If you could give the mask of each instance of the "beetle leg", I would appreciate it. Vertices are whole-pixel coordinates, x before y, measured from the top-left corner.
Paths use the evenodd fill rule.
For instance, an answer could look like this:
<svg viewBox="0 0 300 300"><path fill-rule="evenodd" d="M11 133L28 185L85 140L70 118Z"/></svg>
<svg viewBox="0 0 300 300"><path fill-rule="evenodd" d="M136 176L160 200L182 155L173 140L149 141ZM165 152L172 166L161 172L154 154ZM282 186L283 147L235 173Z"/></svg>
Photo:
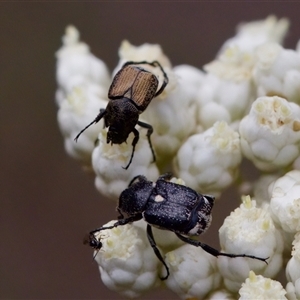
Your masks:
<svg viewBox="0 0 300 300"><path fill-rule="evenodd" d="M79 137L86 129L92 125L92 124L97 123L101 120L104 115L105 115L106 111L105 109L100 109L100 112L93 121L80 131L76 137L74 139L77 143L77 141Z"/></svg>
<svg viewBox="0 0 300 300"><path fill-rule="evenodd" d="M155 253L155 254L157 257L163 264L164 265L167 272L167 275L164 277L159 278L162 280L166 280L169 276L169 269L162 256L159 250L156 245L156 243L153 236L152 228L148 223L147 225L147 235L149 242Z"/></svg>
<svg viewBox="0 0 300 300"><path fill-rule="evenodd" d="M173 176L174 175L170 172L164 174L160 176L159 176L158 180L162 180L169 181Z"/></svg>
<svg viewBox="0 0 300 300"><path fill-rule="evenodd" d="M138 178L139 182L142 181L146 182L147 180L148 179L144 176L142 175L138 175L134 177L130 182L128 186L129 188Z"/></svg>
<svg viewBox="0 0 300 300"><path fill-rule="evenodd" d="M252 255L240 254L234 254L221 252L214 248L213 248L206 244L199 241L188 238L176 232L175 232L179 239L180 239L185 242L197 247L201 247L203 250L216 257L221 256L225 256L233 258L240 257L245 257L262 261L268 264L266 260L270 257L265 258L257 257Z"/></svg>
<svg viewBox="0 0 300 300"><path fill-rule="evenodd" d="M125 219L124 215L122 213L120 208L118 207L117 206L117 210L119 213L118 220Z"/></svg>
<svg viewBox="0 0 300 300"><path fill-rule="evenodd" d="M149 124L139 121L138 120L137 124L142 127L148 129L147 133L147 137L151 151L153 156L153 161L151 162L155 162L156 160L155 154L153 149L150 137L153 132L153 127Z"/></svg>
<svg viewBox="0 0 300 300"><path fill-rule="evenodd" d="M162 85L157 92L156 92L154 97L155 97L161 94L165 88L169 81L168 77L164 70L158 61L153 61L155 62L149 63L154 66L158 66L162 72L164 76L164 81Z"/></svg>
<svg viewBox="0 0 300 300"><path fill-rule="evenodd" d="M129 162L126 167L122 167L122 168L127 170L131 163L134 155L136 145L139 139L139 133L137 129L133 128L133 129L132 133L133 132L135 136L132 142L132 147L133 145L131 156Z"/></svg>
<svg viewBox="0 0 300 300"><path fill-rule="evenodd" d="M90 230L90 235L93 235L95 233L103 230L112 229L116 227L126 225L126 224L134 222L142 219L142 214L136 214L136 215L128 217L128 218L121 219L113 224L112 226L100 227L95 229L91 231Z"/></svg>

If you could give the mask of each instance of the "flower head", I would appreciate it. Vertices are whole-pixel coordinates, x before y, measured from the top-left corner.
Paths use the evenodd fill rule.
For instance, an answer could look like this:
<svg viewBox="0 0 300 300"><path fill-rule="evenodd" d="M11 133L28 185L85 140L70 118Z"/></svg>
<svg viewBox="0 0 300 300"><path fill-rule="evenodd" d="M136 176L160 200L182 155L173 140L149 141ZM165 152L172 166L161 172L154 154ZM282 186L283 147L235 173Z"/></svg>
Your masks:
<svg viewBox="0 0 300 300"><path fill-rule="evenodd" d="M271 278L266 278L261 275L256 275L253 271L249 271L249 276L246 280L242 285L241 289L239 291L240 296L239 300L265 299L274 299L287 300L286 296L285 298L286 293L285 289L282 287L281 283L275 280L269 279Z"/></svg>
<svg viewBox="0 0 300 300"><path fill-rule="evenodd" d="M110 145L106 142L107 130L102 129L98 137L98 144L93 151L92 156L92 165L96 175L95 182L96 187L102 195L104 195L109 198L116 200L124 189L127 187L132 178L141 174L152 180L156 180L160 174L155 163L153 163L153 156L147 139L145 134L143 134L143 130L141 130L139 141L136 146L132 162L128 169L123 169L128 163L131 157L133 149L132 142L134 138L134 134L132 132L129 136L126 143Z"/></svg>
<svg viewBox="0 0 300 300"><path fill-rule="evenodd" d="M239 288L241 283L246 277L251 269L264 274L270 278L279 272L282 264L283 241L279 232L276 228L268 211L264 208L257 208L255 201L248 196L244 198L243 203L228 216L219 230L220 243L223 252L230 253L242 253L259 257L265 258L269 257L267 265L260 261L252 259L220 257L218 259L218 266L220 271L224 278L224 282L227 289L231 291L236 292Z"/></svg>
<svg viewBox="0 0 300 300"><path fill-rule="evenodd" d="M241 145L243 154L254 163L257 168L266 171L272 171L287 166L293 162L299 154L300 130L300 108L297 104L289 102L282 98L276 96L272 97L260 97L254 102L248 115L244 117L240 123L239 130L241 137Z"/></svg>
<svg viewBox="0 0 300 300"><path fill-rule="evenodd" d="M95 259L98 264L103 283L110 289L116 291L124 296L132 298L137 297L159 284L158 273L158 266L159 262L148 242L145 232L137 226L129 224L129 225L120 226L112 229L98 232L95 237L101 241L103 247L96 254ZM117 221L112 221L104 225L109 227Z"/></svg>
<svg viewBox="0 0 300 300"><path fill-rule="evenodd" d="M216 289L220 285L221 277L217 270L216 262L216 258L206 252L200 248L189 245L184 245L166 254L166 262L169 266L170 270L170 275L166 283L167 287L176 293L183 299L202 299L212 290Z"/></svg>
<svg viewBox="0 0 300 300"><path fill-rule="evenodd" d="M187 185L202 193L208 193L217 195L224 189L231 184L236 177L239 165L241 161L241 156L239 134L233 130L224 122L216 122L213 127L200 134L193 135L187 139L178 152L175 162L175 168L176 168L180 178L186 181Z"/></svg>
<svg viewBox="0 0 300 300"><path fill-rule="evenodd" d="M270 205L270 209L272 213L274 221L285 231L289 233L297 233L300 229L300 199L299 195L300 191L300 171L296 170L287 173L283 176L278 179L270 186L269 191L271 198Z"/></svg>

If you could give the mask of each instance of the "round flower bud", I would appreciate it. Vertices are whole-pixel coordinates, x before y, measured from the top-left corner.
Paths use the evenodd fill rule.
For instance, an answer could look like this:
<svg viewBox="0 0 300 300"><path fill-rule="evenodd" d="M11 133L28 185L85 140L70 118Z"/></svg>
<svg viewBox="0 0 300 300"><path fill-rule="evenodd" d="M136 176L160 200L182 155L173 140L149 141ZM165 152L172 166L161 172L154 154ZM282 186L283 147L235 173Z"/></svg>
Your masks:
<svg viewBox="0 0 300 300"><path fill-rule="evenodd" d="M146 134L142 128L140 131L139 140L136 145L132 161L128 169L125 169L130 160L133 148L132 143L135 134L130 133L126 143L110 145L106 143L107 131L102 129L98 137L98 144L92 154L92 164L95 174L96 174L95 183L97 190L103 195L112 199L117 200L122 191L127 188L130 181L136 176L141 174L145 176L150 180L156 180L159 176L159 172L155 163L153 163L153 157Z"/></svg>
<svg viewBox="0 0 300 300"><path fill-rule="evenodd" d="M221 54L227 47L238 47L244 52L253 53L257 46L264 44L268 42L274 42L281 43L287 32L289 27L289 23L288 19L284 18L278 19L273 15L269 15L266 19L239 24L237 28L237 35L227 40L222 47Z"/></svg>
<svg viewBox="0 0 300 300"><path fill-rule="evenodd" d="M75 78L79 76L84 78L88 82L98 84L107 88L109 87L110 77L108 70L104 62L93 55L90 51L88 45L79 40L80 35L78 30L73 26L67 26L63 41L63 46L56 52L57 62L57 67L56 76L59 87L66 90L70 83Z"/></svg>
<svg viewBox="0 0 300 300"><path fill-rule="evenodd" d="M288 284L286 288L288 293L288 298L291 299L299 299L300 297L300 232L298 232L295 236L295 238L292 244L293 244L292 256L288 262L286 268L286 275L288 282Z"/></svg>
<svg viewBox="0 0 300 300"><path fill-rule="evenodd" d="M132 298L140 296L154 287L160 284L158 269L159 262L148 242L145 231L134 224L129 224L111 229L101 231L95 234L95 238L101 242L102 246L100 250L96 250L95 255L95 259L99 266L102 281L108 288L126 297ZM117 221L111 221L103 226L110 226ZM140 222L145 222L141 220Z"/></svg>
<svg viewBox="0 0 300 300"><path fill-rule="evenodd" d="M249 276L243 284L239 291L240 296L239 300L265 299L287 300L286 295L286 290L282 287L281 283L275 280L269 279L271 278L266 278L261 275L255 275L254 271L249 271Z"/></svg>
<svg viewBox="0 0 300 300"><path fill-rule="evenodd" d="M58 123L61 131L64 137L65 149L69 155L82 163L87 169L91 169L91 154L99 131L103 126L102 122L90 127L87 131L83 132L77 143L73 140L77 135L85 126L93 121L98 113L100 108L105 108L107 104L107 92L109 85L110 77L106 65L91 53L88 46L79 40L79 31L73 26L68 26L63 40L63 45L56 54L57 60L57 68L56 75L59 88L56 93L56 99L59 107L58 114Z"/></svg>
<svg viewBox="0 0 300 300"><path fill-rule="evenodd" d="M106 108L107 102L102 96L101 88L95 84L91 83L77 85L69 92L64 100L59 104L59 108L57 116L59 127L64 139L65 150L70 156L79 161L87 168L91 169L91 158L92 152L95 147L95 142L100 131L103 127L103 122L102 120L96 124L92 125L89 129L83 132L77 142L74 139L77 135L85 126L93 121L99 111L99 108Z"/></svg>
<svg viewBox="0 0 300 300"><path fill-rule="evenodd" d="M220 272L224 279L225 288L233 292L237 292L241 284L251 269L268 277L273 277L280 271L282 264L283 240L281 234L276 228L268 211L264 208L257 208L255 201L248 196L244 198L243 203L228 216L219 230L220 241L222 252L237 254L244 254L251 255L262 258L267 258L267 264L259 260L247 258L231 258L224 256L220 256L217 261Z"/></svg>
<svg viewBox="0 0 300 300"><path fill-rule="evenodd" d="M272 97L260 97L254 102L248 115L244 117L240 123L239 130L241 138L241 146L243 154L254 163L257 168L264 171L272 171L280 169L289 165L299 156L300 128L300 108L296 103L289 102L282 98L276 96Z"/></svg>
<svg viewBox="0 0 300 300"><path fill-rule="evenodd" d="M224 289L220 289L222 290L217 290L211 293L206 299L209 300L235 300L236 298L230 293L226 290Z"/></svg>
<svg viewBox="0 0 300 300"><path fill-rule="evenodd" d="M241 155L239 134L233 130L224 122L216 122L213 127L200 134L196 134L188 138L178 151L176 159L174 162L175 168L177 170L178 176L186 182L188 186L202 193L212 194L216 196L233 182L236 177L241 159Z"/></svg>
<svg viewBox="0 0 300 300"><path fill-rule="evenodd" d="M299 104L300 102L300 92L299 88L300 72L300 54L294 50L286 49L275 43L268 43L258 47L256 50L255 65L253 72L253 77L256 87L258 96L273 95L277 95Z"/></svg>
<svg viewBox="0 0 300 300"><path fill-rule="evenodd" d="M270 207L274 221L279 224L282 229L286 232L294 234L300 230L300 200L299 196L300 190L300 171L294 170L287 173L283 176L275 181L270 187L269 192L271 196Z"/></svg>
<svg viewBox="0 0 300 300"><path fill-rule="evenodd" d="M209 254L201 248L186 244L166 254L166 262L170 270L170 275L168 279L165 283L167 287L177 294L183 299L204 299L207 294L220 286L221 278L217 270L216 261L216 257Z"/></svg>
<svg viewBox="0 0 300 300"><path fill-rule="evenodd" d="M197 88L203 77L203 73L199 70L190 66L184 65L186 66L177 66L172 71L173 76L176 78L176 87L163 99L159 97L153 100L146 111L143 114L143 118L154 127L153 138L153 143L157 153L158 163L160 169L169 164L185 139L193 133L196 129L196 116L195 118L196 108L195 97Z"/></svg>
<svg viewBox="0 0 300 300"><path fill-rule="evenodd" d="M217 121L225 121L230 123L241 119L253 101L255 96L252 81L252 75L253 57L243 53L236 47L226 49L222 55L212 62L204 66L204 70L208 72L204 78L200 87L197 93L198 106L199 106L197 115L198 123L204 126L204 128L209 128Z"/></svg>

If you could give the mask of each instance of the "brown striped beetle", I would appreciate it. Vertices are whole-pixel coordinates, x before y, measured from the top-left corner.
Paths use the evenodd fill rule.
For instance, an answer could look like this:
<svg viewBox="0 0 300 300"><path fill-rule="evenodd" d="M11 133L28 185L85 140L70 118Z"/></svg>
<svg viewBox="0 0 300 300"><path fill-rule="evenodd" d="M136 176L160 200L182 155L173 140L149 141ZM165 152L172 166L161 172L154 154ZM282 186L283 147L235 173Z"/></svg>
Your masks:
<svg viewBox="0 0 300 300"><path fill-rule="evenodd" d="M88 127L104 118L104 126L108 128L107 139L107 143L116 144L121 144L127 140L129 133L134 132L134 138L132 144L133 148L129 162L124 169L128 169L132 161L134 155L135 147L139 139L139 132L135 127L137 124L142 127L147 129L147 136L149 144L153 157L153 163L155 160L155 156L150 137L154 130L151 125L138 120L140 115L147 107L153 98L162 93L168 83L168 78L160 63L156 61L150 63L145 61L137 62L130 61L125 63L119 72L115 76L109 89L108 94L109 101L105 110L100 108L100 112L92 122L79 132L75 139L76 142L79 137ZM160 68L164 77L164 81L158 90L159 83L158 79L154 74L140 66L144 64Z"/></svg>
<svg viewBox="0 0 300 300"><path fill-rule="evenodd" d="M168 230L174 232L178 238L185 242L197 247L201 247L203 250L216 257L221 256L225 256L233 258L240 257L245 257L262 261L267 264L267 258L262 258L251 255L241 254L234 254L221 252L204 243L190 238L190 236L195 236L199 235L207 230L211 222L212 218L211 211L213 207L215 197L208 195L203 195L186 186L169 182L172 176L168 173L159 177L155 183L147 180L145 176L139 175L133 178L129 185L129 187L122 192L119 198L119 203L117 209L120 214L119 220L111 226L97 228L89 233L92 237L96 232L124 225L143 219L147 222L147 235L149 242L157 257L163 264L168 274L160 280L166 280L170 274L169 269L160 252L156 245L152 230L152 226L164 230ZM124 214L128 215L125 218Z"/></svg>

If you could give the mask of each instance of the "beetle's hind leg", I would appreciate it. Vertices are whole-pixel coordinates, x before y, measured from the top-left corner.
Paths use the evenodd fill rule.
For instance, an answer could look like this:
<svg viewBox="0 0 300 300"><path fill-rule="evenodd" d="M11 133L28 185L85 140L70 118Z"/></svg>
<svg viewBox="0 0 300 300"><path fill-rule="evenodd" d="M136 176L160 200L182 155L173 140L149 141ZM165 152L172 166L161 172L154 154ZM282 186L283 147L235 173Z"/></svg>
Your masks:
<svg viewBox="0 0 300 300"><path fill-rule="evenodd" d="M166 280L169 276L169 269L160 252L156 245L156 243L153 236L152 228L148 223L147 228L147 235L149 242L155 253L155 254L160 261L162 262L165 267L167 274L166 276L159 278L162 280Z"/></svg>
<svg viewBox="0 0 300 300"><path fill-rule="evenodd" d="M154 150L152 145L150 136L152 135L153 131L153 127L149 124L139 121L138 120L137 124L142 127L147 129L147 137L150 148L152 153L153 159L152 163L153 162L157 161L156 160L156 158Z"/></svg>
<svg viewBox="0 0 300 300"><path fill-rule="evenodd" d="M183 241L197 247L201 247L203 250L216 257L221 256L225 256L233 258L240 257L244 257L259 260L264 262L267 264L268 264L266 260L268 259L268 257L266 258L257 257L252 255L242 254L234 254L221 252L214 248L213 248L206 244L199 241L188 238L178 233L175 234Z"/></svg>

